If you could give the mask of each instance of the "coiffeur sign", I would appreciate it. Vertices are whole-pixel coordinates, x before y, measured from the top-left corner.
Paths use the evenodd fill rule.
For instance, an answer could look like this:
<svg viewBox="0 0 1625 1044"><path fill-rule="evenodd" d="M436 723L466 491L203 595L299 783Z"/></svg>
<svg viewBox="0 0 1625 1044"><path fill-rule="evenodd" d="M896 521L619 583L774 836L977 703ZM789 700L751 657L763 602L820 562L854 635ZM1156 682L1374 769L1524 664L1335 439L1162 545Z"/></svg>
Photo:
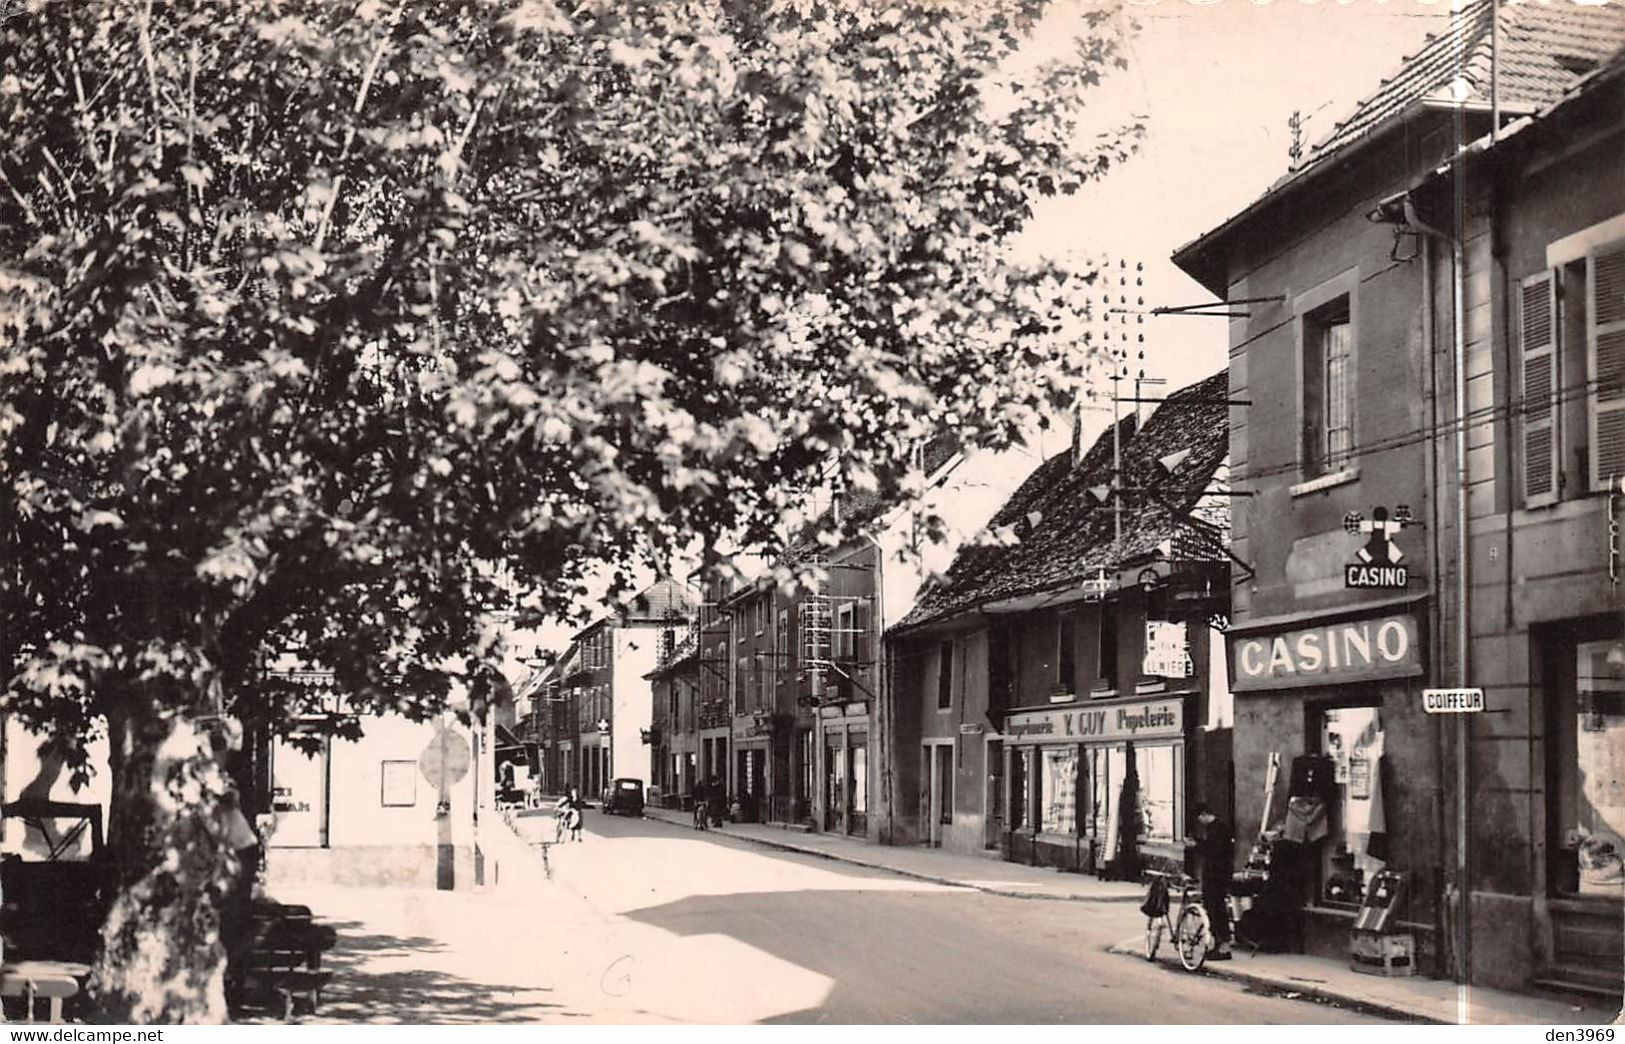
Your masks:
<svg viewBox="0 0 1625 1044"><path fill-rule="evenodd" d="M1275 689L1414 676L1423 673L1417 623L1408 613L1326 624L1299 630L1236 637L1232 644L1236 691Z"/></svg>

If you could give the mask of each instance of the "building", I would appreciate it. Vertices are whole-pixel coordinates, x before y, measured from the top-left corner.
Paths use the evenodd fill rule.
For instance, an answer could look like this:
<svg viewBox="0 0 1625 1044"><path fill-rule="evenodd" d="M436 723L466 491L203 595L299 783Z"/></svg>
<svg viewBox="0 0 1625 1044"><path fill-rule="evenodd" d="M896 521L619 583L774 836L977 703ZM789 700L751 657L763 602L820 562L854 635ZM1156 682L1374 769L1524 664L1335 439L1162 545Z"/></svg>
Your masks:
<svg viewBox="0 0 1625 1044"><path fill-rule="evenodd" d="M1174 254L1176 263L1243 315L1231 322L1231 454L1238 491L1233 553L1248 566L1234 584L1235 756L1241 837L1277 824L1290 774L1266 797L1269 758L1327 757L1332 782L1307 800L1325 805L1325 837L1309 836L1303 898L1305 949L1344 958L1361 889L1379 867L1405 873L1410 897L1399 923L1417 938L1424 968L1488 985L1520 988L1544 981L1618 992L1621 979L1620 835L1620 600L1607 566L1608 481L1625 463L1617 375L1625 370L1609 324L1621 318L1622 181L1618 50L1625 40L1621 6L1476 4L1466 9L1255 203ZM1488 714L1431 714L1426 688L1482 688Z"/></svg>
<svg viewBox="0 0 1625 1044"><path fill-rule="evenodd" d="M1228 609L1227 504L1223 491L1226 376L1222 373L1171 395L1140 428L1127 416L1083 454L1079 445L1044 462L994 515L983 542L961 549L943 580L926 588L915 607L886 633L893 708L891 759L883 770L895 781L886 834L893 843L921 843L969 851L999 850L1010 860L1100 871L1113 859L1123 781L1131 757L1141 784L1141 850L1180 865L1196 796L1205 790L1222 812L1229 806L1228 735L1225 722L1222 644L1210 637Z"/></svg>
<svg viewBox="0 0 1625 1044"><path fill-rule="evenodd" d="M559 667L560 691L567 707L566 717L574 722L574 735L560 740L565 766L565 784L579 786L584 795L597 795L617 775L641 779L650 772L654 695L648 675L656 666L663 648L669 654L679 633L687 630L695 609L694 595L681 582L666 578L641 592L616 615L599 619L576 634Z"/></svg>
<svg viewBox="0 0 1625 1044"><path fill-rule="evenodd" d="M653 704L649 783L659 791L650 800L660 799L666 807L690 807L694 785L701 780L699 763L700 655L697 621L660 660L647 676L651 684Z"/></svg>

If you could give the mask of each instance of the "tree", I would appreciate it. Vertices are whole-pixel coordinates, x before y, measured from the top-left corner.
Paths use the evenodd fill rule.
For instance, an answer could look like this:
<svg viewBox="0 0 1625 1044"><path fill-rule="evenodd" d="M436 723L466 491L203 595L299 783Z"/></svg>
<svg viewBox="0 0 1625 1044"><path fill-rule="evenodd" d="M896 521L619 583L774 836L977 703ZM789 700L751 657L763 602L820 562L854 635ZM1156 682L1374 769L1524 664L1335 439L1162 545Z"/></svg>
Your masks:
<svg viewBox="0 0 1625 1044"><path fill-rule="evenodd" d="M225 785L199 725L217 714L273 726L297 709L298 694L268 690L258 669L268 647L291 644L332 669L357 706L430 714L491 655L488 613L507 597L488 564L508 565L533 614L566 607L591 564L659 561L694 532L761 544L797 490L828 468L853 487L903 492L909 448L945 428L976 445L1002 444L1076 390L1080 352L1061 332L1086 298L1074 272L1011 260L1007 246L1040 196L1073 191L1127 154L1135 129L1076 144L1087 90L1117 58L1111 21L1091 14L1065 58L1036 63L1015 57L1044 14L1041 2L887 5L823 2L458 0L394 5L280 1L64 4L33 0L0 28L0 445L6 707L86 771L85 740L105 730L113 748L110 835L120 881L93 987L110 1013L136 1021L222 1018L215 890L226 873L213 811Z"/></svg>

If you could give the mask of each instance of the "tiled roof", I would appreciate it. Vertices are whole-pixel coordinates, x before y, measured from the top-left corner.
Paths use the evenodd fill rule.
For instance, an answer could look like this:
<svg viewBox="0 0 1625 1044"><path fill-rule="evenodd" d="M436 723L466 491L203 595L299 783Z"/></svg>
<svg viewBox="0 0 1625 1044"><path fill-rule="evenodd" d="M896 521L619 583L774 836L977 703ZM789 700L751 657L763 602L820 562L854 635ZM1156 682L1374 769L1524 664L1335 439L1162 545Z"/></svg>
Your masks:
<svg viewBox="0 0 1625 1044"><path fill-rule="evenodd" d="M1625 2L1617 0L1598 5L1580 5L1573 0L1501 2L1497 82L1498 101L1508 113L1532 111L1554 102L1571 83L1625 46ZM1420 101L1434 100L1486 105L1490 102L1492 2L1480 0L1454 17L1449 31L1430 36L1424 46L1366 98L1322 140L1309 149L1302 170L1316 165L1379 129ZM1462 99L1455 98L1452 84L1459 79L1465 91Z"/></svg>
<svg viewBox="0 0 1625 1044"><path fill-rule="evenodd" d="M1283 175L1247 207L1173 252L1175 263L1221 299L1230 285L1223 248L1231 233L1254 222L1273 199L1305 187L1313 178L1424 103L1464 104L1484 114L1490 107L1492 1L1478 0L1453 17L1448 31L1433 36L1306 153L1303 163ZM1617 55L1625 43L1625 0L1586 5L1570 0L1503 0L1499 6L1496 91L1505 118L1543 110L1558 101L1580 78ZM1463 97L1456 99L1454 85L1459 78ZM1479 114L1475 122L1487 128L1488 118Z"/></svg>
<svg viewBox="0 0 1625 1044"><path fill-rule="evenodd" d="M904 629L976 608L990 601L1065 587L1083 580L1100 568L1113 568L1151 554L1162 542L1173 541L1176 560L1224 561L1227 538L1227 504L1203 495L1226 459L1228 440L1228 372L1221 372L1172 394L1136 433L1133 415L1120 421L1124 513L1122 541L1115 540L1114 512L1109 501L1103 505L1089 492L1092 487L1109 487L1112 480L1112 433L1109 428L1075 466L1071 450L1054 456L1038 467L990 521L988 531L1014 530L1018 541L1010 546L977 545L959 552L945 577L928 587L896 628ZM1168 473L1158 461L1185 450L1190 452Z"/></svg>

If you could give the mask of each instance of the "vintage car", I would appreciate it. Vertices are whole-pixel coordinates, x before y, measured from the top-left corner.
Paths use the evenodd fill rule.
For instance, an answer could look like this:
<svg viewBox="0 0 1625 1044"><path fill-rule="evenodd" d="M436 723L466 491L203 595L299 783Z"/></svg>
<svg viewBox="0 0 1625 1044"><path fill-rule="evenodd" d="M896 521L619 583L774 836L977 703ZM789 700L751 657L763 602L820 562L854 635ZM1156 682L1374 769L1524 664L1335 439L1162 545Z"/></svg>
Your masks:
<svg viewBox="0 0 1625 1044"><path fill-rule="evenodd" d="M112 897L113 869L103 844L102 811L100 805L57 801L21 800L2 806L8 830L21 830L17 849L0 861L0 886L3 890L6 960L29 959L91 963L100 945L100 930Z"/></svg>
<svg viewBox="0 0 1625 1044"><path fill-rule="evenodd" d="M644 807L644 786L642 780L633 778L615 778L604 790L602 797L602 811L607 814L624 814L641 817Z"/></svg>

